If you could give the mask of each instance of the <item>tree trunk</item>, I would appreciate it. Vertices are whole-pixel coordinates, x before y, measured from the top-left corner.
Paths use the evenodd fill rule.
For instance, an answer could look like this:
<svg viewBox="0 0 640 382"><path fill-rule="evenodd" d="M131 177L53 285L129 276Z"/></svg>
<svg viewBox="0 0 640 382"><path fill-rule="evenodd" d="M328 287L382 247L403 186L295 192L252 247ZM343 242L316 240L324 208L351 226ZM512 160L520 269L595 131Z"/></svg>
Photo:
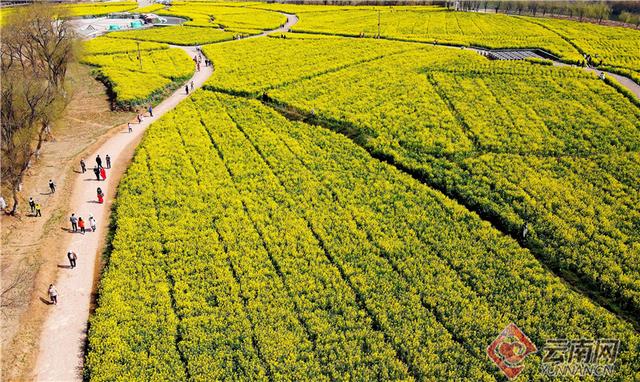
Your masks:
<svg viewBox="0 0 640 382"><path fill-rule="evenodd" d="M19 202L18 193L18 188L15 184L12 188L13 204L12 211L11 209L10 215L14 216L16 214Z"/></svg>

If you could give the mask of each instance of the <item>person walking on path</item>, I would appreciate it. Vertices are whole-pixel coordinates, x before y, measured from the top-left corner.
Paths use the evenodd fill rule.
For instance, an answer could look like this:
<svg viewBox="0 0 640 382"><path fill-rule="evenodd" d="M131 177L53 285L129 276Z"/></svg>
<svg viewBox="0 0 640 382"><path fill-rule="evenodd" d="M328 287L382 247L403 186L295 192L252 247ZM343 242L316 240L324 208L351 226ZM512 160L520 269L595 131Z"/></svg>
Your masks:
<svg viewBox="0 0 640 382"><path fill-rule="evenodd" d="M56 187L55 183L50 179L49 182L49 186L51 193L51 194L55 193Z"/></svg>
<svg viewBox="0 0 640 382"><path fill-rule="evenodd" d="M53 305L57 305L57 302L58 292L54 285L52 284L51 283L48 289L48 292L51 302Z"/></svg>
<svg viewBox="0 0 640 382"><path fill-rule="evenodd" d="M97 189L97 195L98 203L102 204L103 202L104 193L103 192L99 186Z"/></svg>
<svg viewBox="0 0 640 382"><path fill-rule="evenodd" d="M148 108L148 110L150 117L153 117L153 109L151 105L149 105Z"/></svg>
<svg viewBox="0 0 640 382"><path fill-rule="evenodd" d="M80 218L79 216L78 221L78 227L80 228L80 232L84 235L86 233L85 228L85 223L81 216Z"/></svg>
<svg viewBox="0 0 640 382"><path fill-rule="evenodd" d="M96 180L100 181L100 171L98 167L96 165L93 170L94 173L96 177Z"/></svg>
<svg viewBox="0 0 640 382"><path fill-rule="evenodd" d="M70 250L69 250L67 254L67 258L68 257L71 269L75 268L76 266L77 254L74 252Z"/></svg>
<svg viewBox="0 0 640 382"><path fill-rule="evenodd" d="M72 213L71 217L70 218L71 225L72 229L72 232L77 232L78 225L78 220L76 216Z"/></svg>
<svg viewBox="0 0 640 382"><path fill-rule="evenodd" d="M35 206L35 217L42 217L41 211L41 207L39 203L36 203Z"/></svg>
<svg viewBox="0 0 640 382"><path fill-rule="evenodd" d="M188 84L186 85L185 86L185 94L188 95L189 95L189 88Z"/></svg>
<svg viewBox="0 0 640 382"><path fill-rule="evenodd" d="M132 126L130 122L128 122L128 132L131 133L132 133Z"/></svg>
<svg viewBox="0 0 640 382"><path fill-rule="evenodd" d="M107 154L105 158L106 162L106 168L109 169L111 168L111 157Z"/></svg>
<svg viewBox="0 0 640 382"><path fill-rule="evenodd" d="M106 180L106 172L104 168L102 167L100 167L99 171L100 173L101 178L102 176L102 180Z"/></svg>
<svg viewBox="0 0 640 382"><path fill-rule="evenodd" d="M192 79L190 83L191 89L192 93L194 90L194 82Z"/></svg>
<svg viewBox="0 0 640 382"><path fill-rule="evenodd" d="M96 232L96 221L91 213L89 216L89 224L91 228L92 232Z"/></svg>
<svg viewBox="0 0 640 382"><path fill-rule="evenodd" d="M138 124L141 124L142 122L142 117L140 113L138 113L137 116Z"/></svg>
<svg viewBox="0 0 640 382"><path fill-rule="evenodd" d="M95 160L98 167L101 168L102 166L102 159L101 159L99 154L97 155Z"/></svg>
<svg viewBox="0 0 640 382"><path fill-rule="evenodd" d="M30 197L29 200L29 204L31 211L32 214L35 214L35 210L36 204L32 197Z"/></svg>
<svg viewBox="0 0 640 382"><path fill-rule="evenodd" d="M85 173L86 171L86 164L83 158L82 160L81 158L80 163L82 173Z"/></svg>

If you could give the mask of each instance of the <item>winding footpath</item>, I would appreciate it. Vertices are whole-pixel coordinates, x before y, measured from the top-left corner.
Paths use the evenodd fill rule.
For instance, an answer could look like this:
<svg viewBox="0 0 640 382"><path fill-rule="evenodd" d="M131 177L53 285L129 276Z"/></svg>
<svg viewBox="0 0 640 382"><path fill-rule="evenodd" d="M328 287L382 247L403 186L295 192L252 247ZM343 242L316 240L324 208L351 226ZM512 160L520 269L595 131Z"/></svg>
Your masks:
<svg viewBox="0 0 640 382"><path fill-rule="evenodd" d="M69 269L66 252L49 254L58 258L58 277L54 284L59 292L58 305L50 305L51 311L45 320L40 338L39 351L33 377L37 381L81 381L82 377L88 322L96 286L95 281L100 270L101 252L107 234L111 205L120 179L123 175L147 127L171 110L188 97L183 87L181 87L153 109L153 117L146 116L141 124L133 123L133 132L129 133L126 125L122 126L122 131L107 141L94 152L86 156L87 172L79 175L73 184L69 214L74 213L87 221L90 214L97 220L97 232L90 232L89 228L86 234L72 233L65 230L60 232L60 241L66 241L68 250L76 252L78 256L76 269ZM111 158L112 168L107 170L107 180L97 181L92 170L98 153L103 159L108 154ZM195 88L200 88L213 73L213 68L201 66L201 70L195 73L192 79ZM293 15L285 14L288 22L281 27L252 37L259 37L272 33L285 32L299 19ZM105 204L97 204L96 187L101 188L105 194ZM197 54L196 47L177 47L186 51L191 58ZM41 299L44 304L48 299L46 291L42 291Z"/></svg>

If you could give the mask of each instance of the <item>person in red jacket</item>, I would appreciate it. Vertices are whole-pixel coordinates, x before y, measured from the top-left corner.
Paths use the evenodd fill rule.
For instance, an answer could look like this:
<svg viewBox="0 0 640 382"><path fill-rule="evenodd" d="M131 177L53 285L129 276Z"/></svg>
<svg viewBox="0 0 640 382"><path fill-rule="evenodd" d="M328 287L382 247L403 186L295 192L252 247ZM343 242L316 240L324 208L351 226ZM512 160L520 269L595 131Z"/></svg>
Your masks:
<svg viewBox="0 0 640 382"><path fill-rule="evenodd" d="M78 219L78 227L80 228L80 232L83 234L85 234L85 224L84 220L80 217Z"/></svg>
<svg viewBox="0 0 640 382"><path fill-rule="evenodd" d="M97 189L97 195L98 203L102 204L104 200L103 201L104 195L104 194L99 186Z"/></svg>

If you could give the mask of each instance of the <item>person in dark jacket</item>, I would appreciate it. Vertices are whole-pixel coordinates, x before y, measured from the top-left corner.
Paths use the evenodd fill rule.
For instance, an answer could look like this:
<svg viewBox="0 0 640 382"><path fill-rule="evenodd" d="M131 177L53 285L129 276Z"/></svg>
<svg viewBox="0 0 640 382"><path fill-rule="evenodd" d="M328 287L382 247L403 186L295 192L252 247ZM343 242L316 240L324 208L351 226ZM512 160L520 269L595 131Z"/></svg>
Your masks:
<svg viewBox="0 0 640 382"><path fill-rule="evenodd" d="M77 255L76 253L72 251L68 251L67 256L69 260L71 269L75 268L76 266Z"/></svg>

